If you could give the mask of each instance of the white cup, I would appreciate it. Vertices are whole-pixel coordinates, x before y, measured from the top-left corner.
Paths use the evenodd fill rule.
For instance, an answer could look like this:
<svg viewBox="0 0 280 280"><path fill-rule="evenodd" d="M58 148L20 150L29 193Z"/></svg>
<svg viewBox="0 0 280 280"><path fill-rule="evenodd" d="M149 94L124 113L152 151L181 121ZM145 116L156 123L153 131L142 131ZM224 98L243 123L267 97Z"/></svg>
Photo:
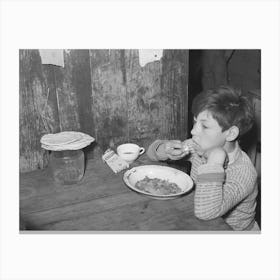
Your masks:
<svg viewBox="0 0 280 280"><path fill-rule="evenodd" d="M120 157L126 161L126 162L131 163L138 158L138 156L144 153L146 148L140 147L138 145L130 143L126 143L126 144L119 145L117 148L117 152Z"/></svg>

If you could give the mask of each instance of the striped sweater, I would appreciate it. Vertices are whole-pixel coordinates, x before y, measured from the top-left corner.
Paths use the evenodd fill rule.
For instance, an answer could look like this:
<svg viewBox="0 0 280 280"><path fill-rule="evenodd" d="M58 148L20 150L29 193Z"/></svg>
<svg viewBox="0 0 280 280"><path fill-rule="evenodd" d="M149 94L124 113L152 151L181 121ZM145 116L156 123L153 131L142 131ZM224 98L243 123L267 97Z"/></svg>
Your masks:
<svg viewBox="0 0 280 280"><path fill-rule="evenodd" d="M257 184L257 173L250 159L245 152L242 151L237 143L234 151L228 154L229 160L225 168L217 165L207 164L206 160L198 155L192 147L192 139L187 140L190 151L188 160L192 162L191 176L195 184L194 209L195 214L199 219L208 220L219 217L223 217L226 223L231 226L234 230L249 230L255 225L255 217L256 199L258 191ZM157 140L149 146L147 153L150 159L156 161L163 161L168 159L165 154L160 154L157 150L160 145L167 140Z"/></svg>

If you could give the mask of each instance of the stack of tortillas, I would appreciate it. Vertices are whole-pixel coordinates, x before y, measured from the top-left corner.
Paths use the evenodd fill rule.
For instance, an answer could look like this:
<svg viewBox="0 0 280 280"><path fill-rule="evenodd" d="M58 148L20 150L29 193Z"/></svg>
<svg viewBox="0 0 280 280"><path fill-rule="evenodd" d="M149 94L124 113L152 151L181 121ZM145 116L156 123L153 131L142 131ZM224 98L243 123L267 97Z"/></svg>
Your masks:
<svg viewBox="0 0 280 280"><path fill-rule="evenodd" d="M46 149L47 150L57 151L68 150L78 150L83 148L87 146L96 139L88 135L81 132L69 131L63 131L63 132L52 134L47 134L43 136L42 137L40 141L41 143L42 148Z"/></svg>

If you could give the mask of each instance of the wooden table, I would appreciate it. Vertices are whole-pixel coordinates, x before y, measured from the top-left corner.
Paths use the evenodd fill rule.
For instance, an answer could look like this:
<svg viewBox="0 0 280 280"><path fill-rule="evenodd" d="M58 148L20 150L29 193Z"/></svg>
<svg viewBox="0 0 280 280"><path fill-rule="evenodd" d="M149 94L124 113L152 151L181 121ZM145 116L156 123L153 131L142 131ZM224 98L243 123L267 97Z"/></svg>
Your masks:
<svg viewBox="0 0 280 280"><path fill-rule="evenodd" d="M122 178L124 171L117 174L114 174L109 167L99 159L93 159L88 161L84 177L78 184L72 185L59 185L55 184L48 168L41 170L20 174L20 211L21 223L25 223L22 229L31 230L66 231L100 231L104 232L111 231L185 231L212 231L231 230L229 226L220 218L209 221L204 221L197 219L194 215L194 193L193 191L183 197L172 200L156 200L130 190L123 182ZM131 166L156 163L149 161L144 154Z"/></svg>

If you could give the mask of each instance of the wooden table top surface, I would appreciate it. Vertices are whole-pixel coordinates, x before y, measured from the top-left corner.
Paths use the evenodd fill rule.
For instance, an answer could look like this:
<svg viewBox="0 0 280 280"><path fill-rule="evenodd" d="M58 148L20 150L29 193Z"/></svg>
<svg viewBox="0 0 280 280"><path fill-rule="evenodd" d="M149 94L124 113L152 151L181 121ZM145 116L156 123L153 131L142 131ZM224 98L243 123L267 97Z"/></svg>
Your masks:
<svg viewBox="0 0 280 280"><path fill-rule="evenodd" d="M210 221L204 221L197 219L194 215L194 190L182 197L170 200L157 200L144 195L139 194L129 189L124 183L122 179L124 171L114 174L108 166L99 159L92 159L87 162L85 174L83 178L79 183L72 185L59 185L54 182L49 169L39 170L20 174L20 211L21 223L24 222L26 230L63 231L100 231L105 232L120 231L124 232L139 231L145 232L158 231L168 232L191 231L222 231L231 230L221 217ZM158 164L148 160L146 156L143 155L130 167L147 164Z"/></svg>

